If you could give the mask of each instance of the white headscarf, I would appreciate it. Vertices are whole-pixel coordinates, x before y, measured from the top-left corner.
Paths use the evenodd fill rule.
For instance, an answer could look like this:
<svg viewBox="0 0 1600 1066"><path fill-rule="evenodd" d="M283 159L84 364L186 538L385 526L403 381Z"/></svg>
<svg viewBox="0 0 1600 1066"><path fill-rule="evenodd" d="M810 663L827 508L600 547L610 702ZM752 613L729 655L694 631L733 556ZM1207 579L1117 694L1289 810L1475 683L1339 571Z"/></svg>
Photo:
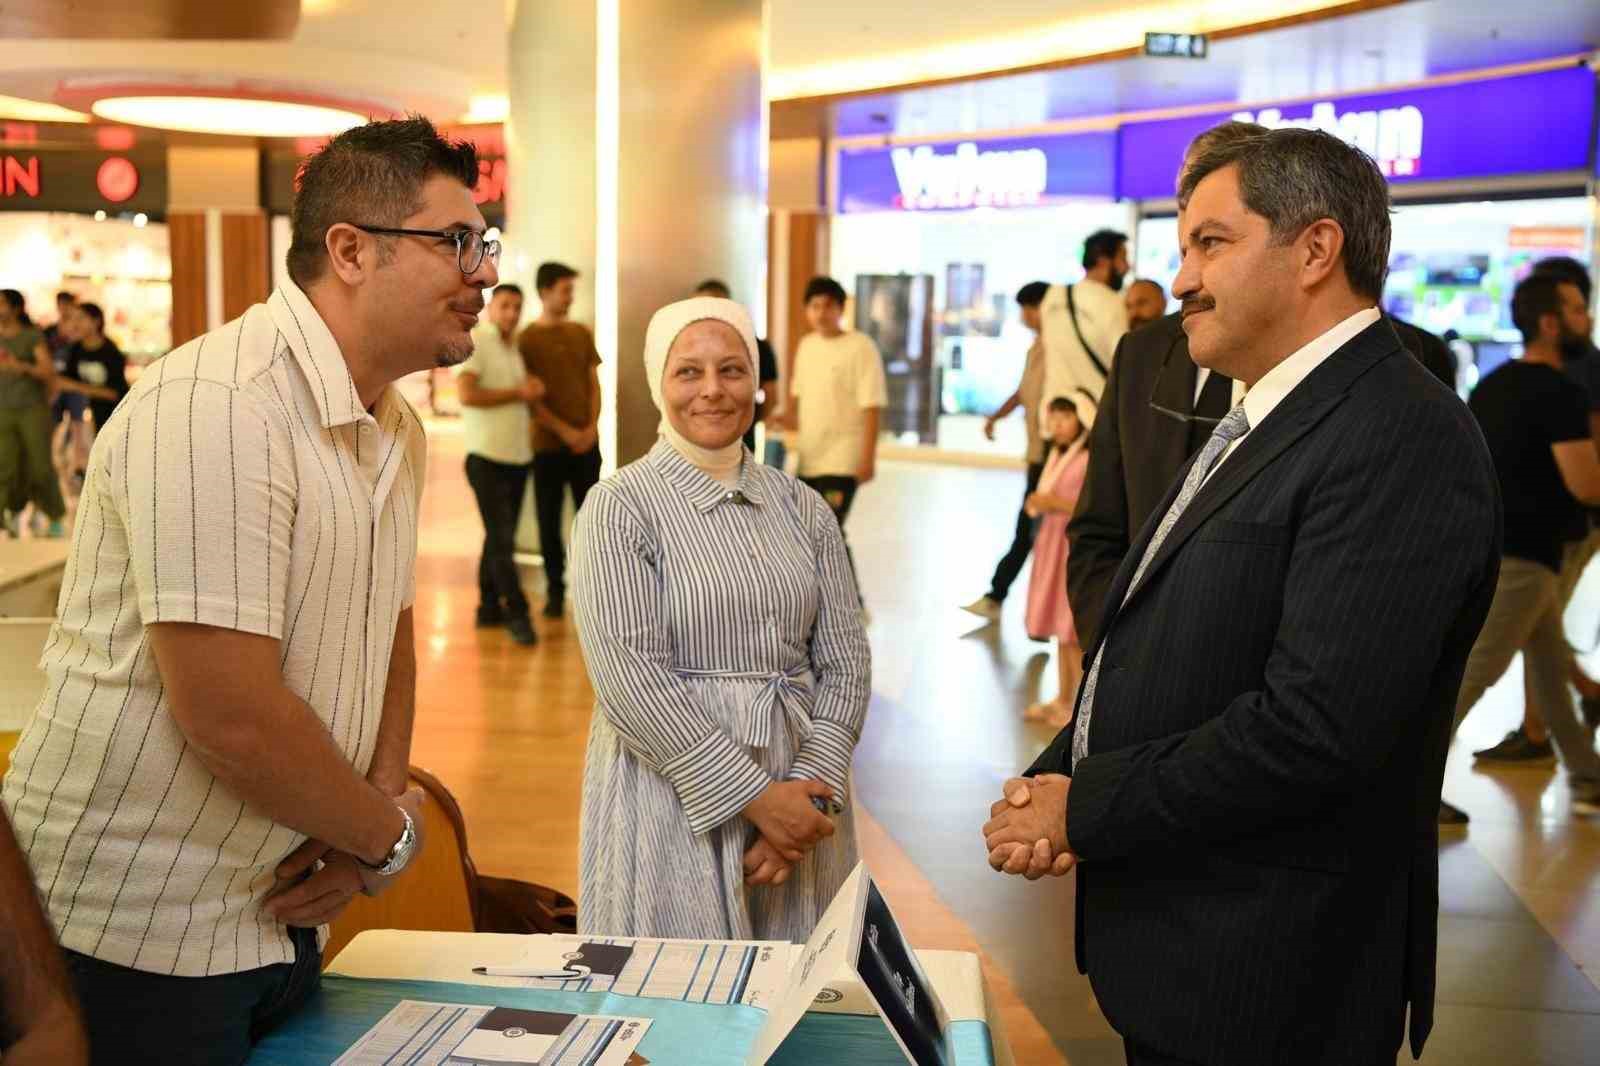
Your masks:
<svg viewBox="0 0 1600 1066"><path fill-rule="evenodd" d="M757 344L752 321L743 306L728 299L697 297L667 305L656 312L648 325L644 354L645 372L653 401L662 415L661 434L680 454L711 477L726 484L736 484L743 455L743 442L737 439L722 449L705 449L688 440L672 426L663 397L663 381L670 349L683 330L696 322L708 320L720 321L732 327L744 342L751 378L758 374Z"/></svg>

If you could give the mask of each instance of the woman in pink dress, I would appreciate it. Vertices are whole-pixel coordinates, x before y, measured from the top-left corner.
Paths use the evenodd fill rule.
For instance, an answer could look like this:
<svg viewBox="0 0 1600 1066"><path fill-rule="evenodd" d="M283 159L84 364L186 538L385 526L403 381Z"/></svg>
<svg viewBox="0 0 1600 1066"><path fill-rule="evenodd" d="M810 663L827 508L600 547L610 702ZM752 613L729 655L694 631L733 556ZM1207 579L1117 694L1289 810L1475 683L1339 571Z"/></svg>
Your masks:
<svg viewBox="0 0 1600 1066"><path fill-rule="evenodd" d="M1088 437L1097 409L1088 394L1076 389L1071 397L1054 397L1047 407L1047 422L1052 448L1036 492L1024 503L1027 515L1042 519L1036 538L1025 620L1031 638L1058 641L1059 692L1055 699L1028 707L1026 719L1047 722L1052 728L1062 728L1070 721L1074 696L1082 675L1082 653L1067 593L1066 572L1069 550L1066 528L1086 478Z"/></svg>

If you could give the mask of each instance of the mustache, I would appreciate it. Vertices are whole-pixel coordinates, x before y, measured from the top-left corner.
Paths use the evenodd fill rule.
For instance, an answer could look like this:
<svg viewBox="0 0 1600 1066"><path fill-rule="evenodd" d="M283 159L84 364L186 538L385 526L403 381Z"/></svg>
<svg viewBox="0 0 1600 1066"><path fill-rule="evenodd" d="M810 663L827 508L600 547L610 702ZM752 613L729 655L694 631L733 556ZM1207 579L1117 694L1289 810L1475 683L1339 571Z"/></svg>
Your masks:
<svg viewBox="0 0 1600 1066"><path fill-rule="evenodd" d="M1181 314L1185 318L1192 314L1212 310L1216 307L1214 299L1206 296L1193 296L1182 299Z"/></svg>

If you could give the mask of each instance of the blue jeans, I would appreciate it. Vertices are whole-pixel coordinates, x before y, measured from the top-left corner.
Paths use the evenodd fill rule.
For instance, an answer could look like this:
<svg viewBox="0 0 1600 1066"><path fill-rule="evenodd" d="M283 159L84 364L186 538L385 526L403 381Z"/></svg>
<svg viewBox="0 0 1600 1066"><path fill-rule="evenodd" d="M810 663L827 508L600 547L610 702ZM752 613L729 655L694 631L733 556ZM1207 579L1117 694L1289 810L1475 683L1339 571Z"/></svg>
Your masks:
<svg viewBox="0 0 1600 1066"><path fill-rule="evenodd" d="M248 1058L253 1044L292 1015L319 988L321 960L315 929L291 928L297 961L243 972L206 977L179 977L130 969L70 951L65 953L89 1030L92 1066L135 1066L146 1063L168 1066L239 1066Z"/></svg>

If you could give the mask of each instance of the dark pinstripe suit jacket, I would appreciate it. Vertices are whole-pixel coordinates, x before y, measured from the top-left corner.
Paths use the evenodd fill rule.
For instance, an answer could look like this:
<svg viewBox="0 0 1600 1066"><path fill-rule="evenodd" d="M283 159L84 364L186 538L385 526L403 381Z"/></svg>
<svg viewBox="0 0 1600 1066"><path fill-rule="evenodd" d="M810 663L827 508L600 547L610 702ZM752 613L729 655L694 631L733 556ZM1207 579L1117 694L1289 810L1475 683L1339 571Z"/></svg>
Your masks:
<svg viewBox="0 0 1600 1066"><path fill-rule="evenodd" d="M1076 768L1067 818L1068 841L1079 856L1077 953L1108 1019L1127 1038L1174 1057L1223 1066L1393 1063L1410 1003L1412 1047L1419 1052L1432 1022L1437 912L1437 811L1454 703L1469 651L1487 613L1499 567L1501 509L1492 461L1468 409L1404 351L1392 326L1380 320L1322 364L1249 434L1189 505L1130 599L1122 603L1134 568L1177 487L1144 524L1116 577L1097 649L1103 657L1087 757ZM1069 726L1028 771L1071 773Z"/></svg>

